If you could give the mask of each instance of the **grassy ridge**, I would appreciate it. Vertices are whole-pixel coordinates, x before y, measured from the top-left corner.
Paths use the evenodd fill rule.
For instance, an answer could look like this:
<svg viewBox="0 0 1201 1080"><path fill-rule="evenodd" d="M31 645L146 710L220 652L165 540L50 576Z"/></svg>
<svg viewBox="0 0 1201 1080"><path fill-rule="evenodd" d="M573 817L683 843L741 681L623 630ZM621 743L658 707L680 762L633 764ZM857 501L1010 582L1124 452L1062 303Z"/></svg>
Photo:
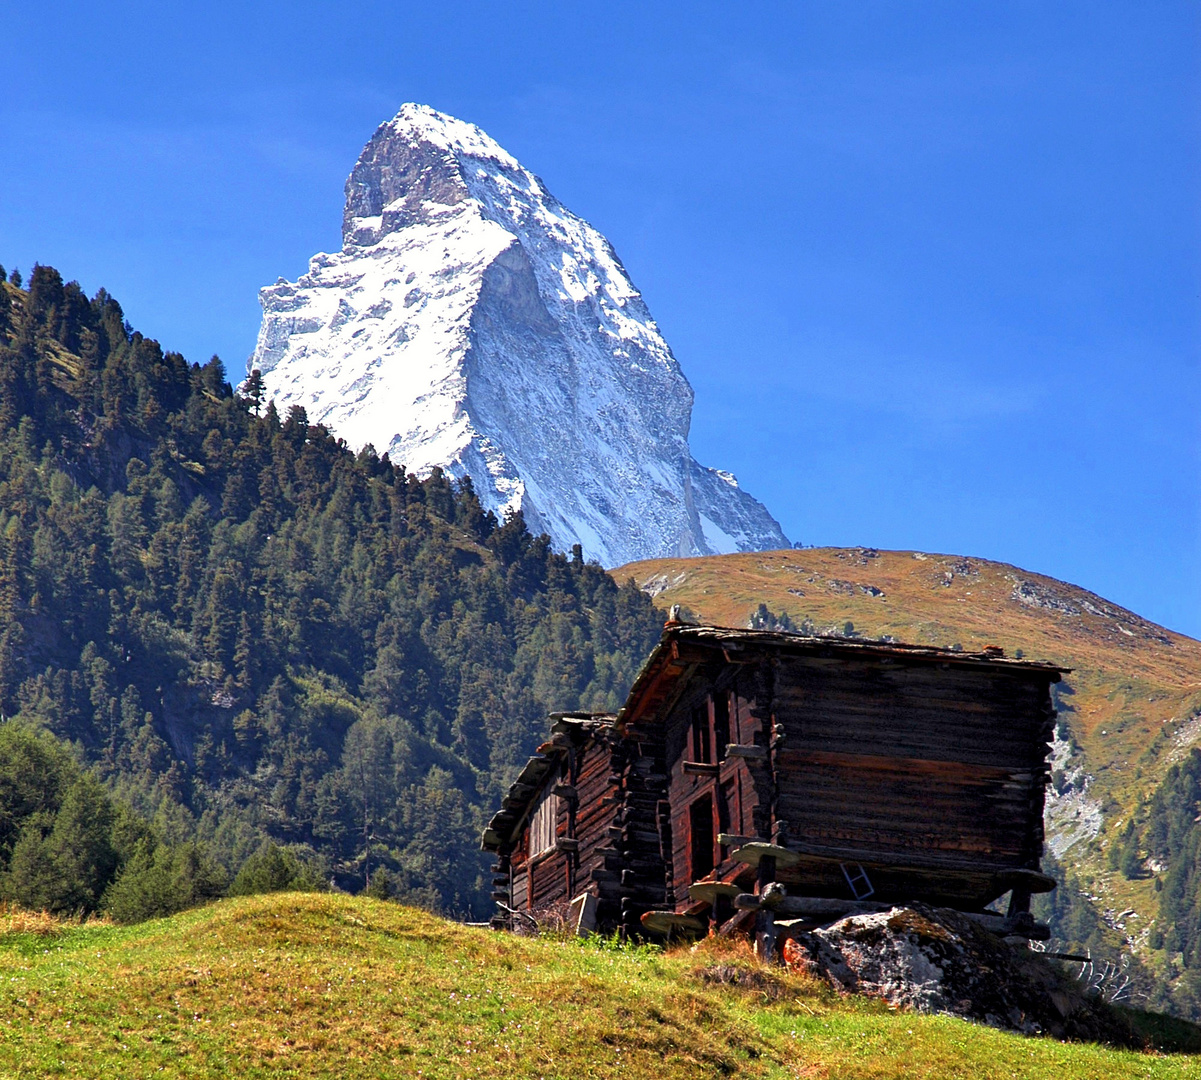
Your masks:
<svg viewBox="0 0 1201 1080"><path fill-rule="evenodd" d="M720 958L700 953L621 952L569 942L521 939L449 923L412 908L342 895L280 894L234 900L138 927L70 926L53 936L11 932L0 937L0 1077L92 1076L151 1077L657 1077L1029 1077L1104 1078L1201 1076L1201 1059L1148 1055L1014 1036L943 1017L896 1013L863 1001L842 1001L808 981L769 974L749 990L707 984L697 975Z"/></svg>

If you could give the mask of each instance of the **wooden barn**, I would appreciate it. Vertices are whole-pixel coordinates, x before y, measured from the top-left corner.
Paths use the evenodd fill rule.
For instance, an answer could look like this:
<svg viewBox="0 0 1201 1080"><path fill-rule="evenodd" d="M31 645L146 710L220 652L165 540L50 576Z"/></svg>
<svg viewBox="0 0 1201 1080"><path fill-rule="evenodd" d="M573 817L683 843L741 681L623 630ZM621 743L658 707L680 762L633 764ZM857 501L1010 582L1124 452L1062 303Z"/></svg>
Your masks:
<svg viewBox="0 0 1201 1080"><path fill-rule="evenodd" d="M572 900L578 900L572 917L579 928L612 930L624 922L622 903L635 895L645 910L666 904L666 866L662 857L657 816L661 801L657 778L650 774L662 758L661 747L648 748L641 739L624 737L611 714L554 714L551 737L527 763L483 835L483 848L495 853L493 896L500 910L492 925L519 930L521 920L565 916ZM649 828L623 827L629 814L654 822ZM644 885L635 889L630 877L635 866Z"/></svg>
<svg viewBox="0 0 1201 1080"><path fill-rule="evenodd" d="M1040 870L1048 747L1055 716L1049 689L1062 672L1053 665L1006 659L998 648L979 653L888 643L669 623L616 717L561 717L551 741L532 759L485 836L485 847L497 852L497 900L520 912L575 899L591 926L592 895L598 928L661 932L719 926L754 928L770 942L775 920L825 921L828 916L904 901L920 901L976 913L1011 892L1005 932L1031 933L1029 895L1055 886Z"/></svg>

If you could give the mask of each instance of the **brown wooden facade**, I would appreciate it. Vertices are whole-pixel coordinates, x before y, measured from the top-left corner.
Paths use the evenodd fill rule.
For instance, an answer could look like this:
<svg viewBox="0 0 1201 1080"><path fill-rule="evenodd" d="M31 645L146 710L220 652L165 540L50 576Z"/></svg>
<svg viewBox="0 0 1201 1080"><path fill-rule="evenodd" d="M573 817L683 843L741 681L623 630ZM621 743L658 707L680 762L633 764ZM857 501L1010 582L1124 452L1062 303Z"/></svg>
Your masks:
<svg viewBox="0 0 1201 1080"><path fill-rule="evenodd" d="M484 839L498 855L497 899L519 911L545 909L588 890L598 897L599 928L637 931L647 910L714 915L688 891L697 881L726 882L750 892L774 879L795 896L883 902L922 901L976 912L1012 889L1015 910L1028 906L1029 893L1053 885L1039 871L1048 746L1055 718L1049 688L1061 675L1055 666L1005 659L998 649L977 653L853 640L669 624L617 717L562 718L521 777ZM556 846L548 851L531 839L538 801L553 797ZM767 878L737 852L747 845L772 845Z"/></svg>
<svg viewBox="0 0 1201 1080"><path fill-rule="evenodd" d="M648 754L646 740L623 737L612 716L563 714L555 716L550 740L529 760L484 834L483 847L496 853L493 897L501 907L493 925L517 928L524 914L536 919L564 912L572 899L584 892L596 897L596 926L610 931L631 917L666 903L665 874L657 825L642 831L633 819L645 807L658 808L662 792L642 790L656 783L650 773L659 756ZM636 912L629 911L630 899L637 897L641 905Z"/></svg>

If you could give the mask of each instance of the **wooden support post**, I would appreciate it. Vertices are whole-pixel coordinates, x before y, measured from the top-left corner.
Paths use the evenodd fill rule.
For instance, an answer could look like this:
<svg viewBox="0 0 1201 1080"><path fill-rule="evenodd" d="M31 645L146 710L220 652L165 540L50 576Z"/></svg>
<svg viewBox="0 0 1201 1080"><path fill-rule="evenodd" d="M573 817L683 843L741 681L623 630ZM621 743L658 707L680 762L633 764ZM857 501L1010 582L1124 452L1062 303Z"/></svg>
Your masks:
<svg viewBox="0 0 1201 1080"><path fill-rule="evenodd" d="M1007 912L1007 917L1012 918L1020 914L1029 914L1032 894L1030 889L1019 886L1014 886Z"/></svg>
<svg viewBox="0 0 1201 1080"><path fill-rule="evenodd" d="M761 908L756 915L755 951L762 961L769 962L774 959L776 935L774 912L768 908ZM773 856L763 856L759 861L758 867L756 893L762 895L766 886L775 882L776 860Z"/></svg>
<svg viewBox="0 0 1201 1080"><path fill-rule="evenodd" d="M730 899L724 895L717 895L713 902L710 913L711 932L716 935L720 928L733 914Z"/></svg>

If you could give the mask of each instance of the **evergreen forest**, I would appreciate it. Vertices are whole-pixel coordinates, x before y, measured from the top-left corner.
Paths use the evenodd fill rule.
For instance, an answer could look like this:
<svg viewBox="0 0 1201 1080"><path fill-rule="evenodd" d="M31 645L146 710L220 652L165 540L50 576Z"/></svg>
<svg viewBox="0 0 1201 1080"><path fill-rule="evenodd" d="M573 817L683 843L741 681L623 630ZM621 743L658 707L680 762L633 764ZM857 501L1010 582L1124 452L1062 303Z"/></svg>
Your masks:
<svg viewBox="0 0 1201 1080"><path fill-rule="evenodd" d="M470 484L437 472L421 480L367 448L357 454L296 408L281 417L254 377L235 393L218 358L192 364L130 328L117 301L102 290L91 298L49 266L36 266L25 280L0 273L0 897L64 912L106 908L127 919L168 912L211 896L284 884L374 891L477 920L492 911L479 833L517 770L544 735L549 710L614 709L658 635L662 619L632 583L619 587L601 569L530 534L519 514L501 522L483 510Z"/></svg>
<svg viewBox="0 0 1201 1080"><path fill-rule="evenodd" d="M1201 750L1193 747L1186 758L1170 768L1162 784L1146 799L1109 848L1110 867L1130 879L1153 878L1159 904L1158 918L1149 933L1148 942L1152 949L1161 951L1163 971L1174 1009L1191 1018L1201 1020Z"/></svg>

